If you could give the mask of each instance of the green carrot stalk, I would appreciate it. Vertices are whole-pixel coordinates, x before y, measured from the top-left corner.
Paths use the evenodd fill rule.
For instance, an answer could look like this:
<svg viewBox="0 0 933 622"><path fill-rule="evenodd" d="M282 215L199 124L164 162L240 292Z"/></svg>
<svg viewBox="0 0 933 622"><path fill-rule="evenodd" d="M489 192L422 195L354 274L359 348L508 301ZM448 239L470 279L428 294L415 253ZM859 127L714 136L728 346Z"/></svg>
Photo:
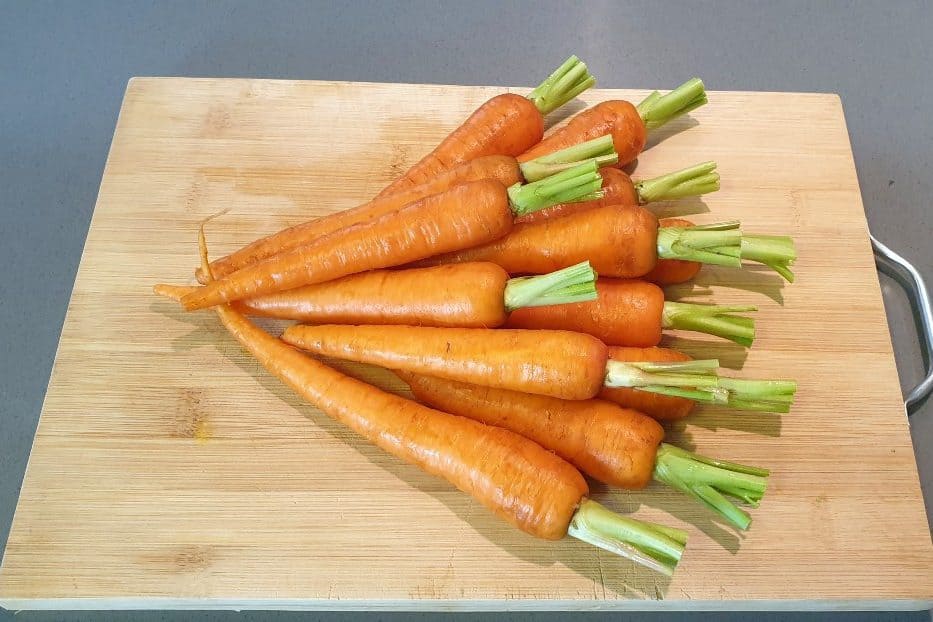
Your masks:
<svg viewBox="0 0 933 622"><path fill-rule="evenodd" d="M588 260L545 275L525 277L515 277L508 280L504 295L505 307L508 312L524 307L545 306L590 301L598 298L595 282L597 276Z"/></svg>
<svg viewBox="0 0 933 622"><path fill-rule="evenodd" d="M574 55L570 57L526 97L535 104L542 115L546 115L567 103L595 84L596 80L589 72L586 64Z"/></svg>
<svg viewBox="0 0 933 622"><path fill-rule="evenodd" d="M638 181L634 184L640 204L678 199L706 194L720 190L720 177L716 170L716 163L711 161L703 163L651 179Z"/></svg>
<svg viewBox="0 0 933 622"><path fill-rule="evenodd" d="M599 174L596 161L590 160L585 163L532 183L513 185L507 189L512 209L516 216L520 216L561 203L592 200L601 198L602 178Z"/></svg>
<svg viewBox="0 0 933 622"><path fill-rule="evenodd" d="M611 135L607 135L554 152L520 164L522 175L527 182L533 182L588 162L593 160L599 168L617 163L618 158Z"/></svg>
<svg viewBox="0 0 933 622"><path fill-rule="evenodd" d="M687 330L704 333L727 339L749 348L755 339L755 327L753 318L735 314L758 311L756 306L737 306L703 305L688 303L665 301L662 312L662 328Z"/></svg>
<svg viewBox="0 0 933 622"><path fill-rule="evenodd" d="M708 102L703 82L698 78L692 78L666 95L661 96L659 92L655 91L638 104L637 109L648 130L657 129L674 119L690 112Z"/></svg>

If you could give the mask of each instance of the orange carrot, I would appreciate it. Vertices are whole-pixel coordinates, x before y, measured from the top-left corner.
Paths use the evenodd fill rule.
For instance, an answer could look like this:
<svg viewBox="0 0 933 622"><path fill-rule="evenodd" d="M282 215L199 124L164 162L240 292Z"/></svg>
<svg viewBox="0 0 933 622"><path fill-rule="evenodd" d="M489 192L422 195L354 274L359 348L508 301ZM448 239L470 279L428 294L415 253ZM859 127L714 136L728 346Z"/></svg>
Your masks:
<svg viewBox="0 0 933 622"><path fill-rule="evenodd" d="M257 327L227 305L215 307L222 324L267 370L317 408L387 452L455 485L511 524L536 537L555 541L569 534L670 575L683 553L687 535L682 531L618 516L586 497L589 488L579 472L568 463L529 440L506 430L435 410L382 391L305 356ZM204 272L210 278L202 227L201 242ZM156 293L173 297L176 292L170 287L156 286Z"/></svg>
<svg viewBox="0 0 933 622"><path fill-rule="evenodd" d="M521 163L606 134L611 134L619 157L619 165L625 165L635 160L645 146L648 132L708 102L703 83L695 77L665 96L655 92L637 106L623 100L612 100L604 101L577 114L565 125L555 130L534 146L517 157Z"/></svg>
<svg viewBox="0 0 933 622"><path fill-rule="evenodd" d="M213 261L211 267L215 278L221 278L245 266L314 241L337 230L377 218L432 195L444 192L459 184L486 179L493 179L508 187L522 180L521 172L515 158L504 156L487 156L466 162L422 183L370 201L354 208L338 212L299 224L258 240L225 257ZM206 279L202 270L198 268L197 275L200 282L205 283Z"/></svg>
<svg viewBox="0 0 933 622"><path fill-rule="evenodd" d="M433 195L376 219L338 230L318 240L247 266L185 296L182 302L186 309L192 310L322 282L361 272L409 263L437 254L474 246L504 236L511 230L514 216L569 200L590 198L601 183L595 161L584 164L530 184L513 186L507 189L499 183L488 179L456 186L444 193Z"/></svg>
<svg viewBox="0 0 933 622"><path fill-rule="evenodd" d="M569 330L593 335L608 345L650 347L660 343L663 329L679 329L706 333L728 339L746 347L751 346L755 335L754 320L735 314L756 311L755 306L709 306L665 301L663 289L647 281L607 279L601 278L596 283L597 300L568 304L530 307L514 310L504 325L510 328Z"/></svg>
<svg viewBox="0 0 933 622"><path fill-rule="evenodd" d="M383 197L400 190L424 183L442 172L469 160L488 155L502 155L517 156L539 142L543 136L544 116L568 102L596 83L584 64L573 55L527 97L509 93L497 95L480 106L466 121L447 136L437 147L409 169L406 173L383 190L377 197ZM594 139L606 132L589 137Z"/></svg>
<svg viewBox="0 0 933 622"><path fill-rule="evenodd" d="M566 215L608 205L627 206L635 206L706 194L719 189L719 175L715 171L717 165L713 162L707 162L647 180L635 181L621 170L607 167L600 170L602 181L602 197L591 201L582 201L560 204L527 214L516 220L517 223L533 222Z"/></svg>
<svg viewBox="0 0 933 622"><path fill-rule="evenodd" d="M502 268L493 263L464 263L409 270L376 270L348 276L337 280L302 287L235 302L233 307L246 314L312 323L363 324L390 324L461 327L499 327L505 322L510 312L528 306L563 304L596 299L595 272L585 263L546 275L510 279Z"/></svg>
<svg viewBox="0 0 933 622"><path fill-rule="evenodd" d="M657 420L666 421L681 419L689 415L697 402L683 397L664 395L626 387L603 387L599 394L600 398L614 402L620 406L644 413ZM657 347L642 348L613 346L609 348L609 359L623 362L678 362L691 361L691 357L676 350Z"/></svg>
<svg viewBox="0 0 933 622"><path fill-rule="evenodd" d="M493 389L425 376L402 374L417 399L431 406L491 425L500 426L531 439L570 462L595 479L627 489L641 489L653 478L693 496L743 530L749 526L750 516L724 497L728 495L756 506L765 492L768 472L757 468L711 460L662 443L663 430L658 423L637 411L624 409L603 400L570 401L498 389Z"/></svg>
<svg viewBox="0 0 933 622"><path fill-rule="evenodd" d="M383 366L392 369L433 375L444 378L570 399L585 399L595 396L603 385L608 356L605 344L591 336L567 331L530 331L472 328L444 328L401 326L294 325L287 328L281 337L285 342L317 354Z"/></svg>
<svg viewBox="0 0 933 622"><path fill-rule="evenodd" d="M788 280L793 279L789 267L796 257L793 242L789 237L769 236L744 236L736 221L687 228L667 227L659 230L657 218L643 207L606 206L536 222L517 224L508 235L480 246L424 260L415 265L431 265L470 261L490 261L498 264L512 274L537 274L551 271L588 259L599 274L619 278L639 278L649 273L660 259L682 259L739 268L743 259L760 262L777 271Z"/></svg>

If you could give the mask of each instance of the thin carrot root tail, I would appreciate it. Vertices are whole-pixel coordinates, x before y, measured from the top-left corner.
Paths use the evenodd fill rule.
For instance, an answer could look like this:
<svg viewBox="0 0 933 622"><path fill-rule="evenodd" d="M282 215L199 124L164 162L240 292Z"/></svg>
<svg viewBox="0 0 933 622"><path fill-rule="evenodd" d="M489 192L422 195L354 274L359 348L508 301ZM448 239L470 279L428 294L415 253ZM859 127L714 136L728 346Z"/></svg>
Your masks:
<svg viewBox="0 0 933 622"><path fill-rule="evenodd" d="M516 277L508 280L504 294L505 311L510 312L520 308L593 301L598 297L596 282L597 276L588 260L575 265L544 275L529 277Z"/></svg>
<svg viewBox="0 0 933 622"><path fill-rule="evenodd" d="M663 306L662 323L663 328L686 330L704 333L724 338L746 347L751 347L755 337L755 324L753 318L735 314L758 311L756 306L732 306L704 305L666 301Z"/></svg>
<svg viewBox="0 0 933 622"><path fill-rule="evenodd" d="M596 83L596 79L590 74L586 64L574 55L569 58L529 94L527 98L532 101L542 115L546 115L569 102Z"/></svg>
<svg viewBox="0 0 933 622"><path fill-rule="evenodd" d="M593 159L582 164L528 184L515 184L507 189L512 211L518 217L558 204L595 200L603 197L602 188L603 178L599 173L597 164Z"/></svg>
<svg viewBox="0 0 933 622"><path fill-rule="evenodd" d="M158 295L168 298L177 302L180 302L181 298L198 288L191 286L181 286L166 284L158 284L153 287L153 292Z"/></svg>
<svg viewBox="0 0 933 622"><path fill-rule="evenodd" d="M717 166L715 162L710 161L647 180L642 180L634 184L640 204L699 196L720 190L720 177L716 170Z"/></svg>
<svg viewBox="0 0 933 622"><path fill-rule="evenodd" d="M780 275L791 284L794 280L794 275L790 268L797 258L796 248L792 237L786 236L743 235L741 243L741 259L760 263L769 267Z"/></svg>
<svg viewBox="0 0 933 622"><path fill-rule="evenodd" d="M757 507L766 490L769 471L754 467L712 459L662 443L658 451L655 468L653 475L655 479L685 493L724 518L739 529L746 530L752 521L749 514L734 504L728 497L742 501L753 507Z"/></svg>
<svg viewBox="0 0 933 622"><path fill-rule="evenodd" d="M568 530L568 535L641 564L667 576L672 575L684 551L687 539L687 532L679 529L633 519L616 514L595 501L584 499L572 517Z"/></svg>
<svg viewBox="0 0 933 622"><path fill-rule="evenodd" d="M659 128L674 119L686 114L708 102L703 82L698 78L692 78L666 95L661 95L658 91L654 91L636 107L648 131Z"/></svg>
<svg viewBox="0 0 933 622"><path fill-rule="evenodd" d="M520 164L520 169L526 182L534 182L563 171L592 161L600 168L615 164L619 161L619 157L615 149L612 135L609 134L598 138L565 148L561 150Z"/></svg>

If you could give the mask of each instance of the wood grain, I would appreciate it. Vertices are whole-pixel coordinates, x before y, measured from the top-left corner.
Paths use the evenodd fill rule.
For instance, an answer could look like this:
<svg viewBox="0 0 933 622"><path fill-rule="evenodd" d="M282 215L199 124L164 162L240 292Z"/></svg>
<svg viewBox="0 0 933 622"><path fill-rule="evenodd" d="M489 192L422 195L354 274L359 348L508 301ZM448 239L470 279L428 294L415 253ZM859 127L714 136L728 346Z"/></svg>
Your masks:
<svg viewBox="0 0 933 622"><path fill-rule="evenodd" d="M738 535L689 500L658 485L632 495L597 487L595 496L613 509L689 529L689 548L674 579L668 580L578 542L538 542L498 521L466 496L369 446L291 395L238 348L208 313L186 314L150 293L155 282L192 282L198 221L223 208L231 211L208 227L214 257L289 224L356 204L372 196L499 88L283 81L143 78L129 82L0 573L0 603L11 608L187 607L360 609L497 609L922 608L933 602L933 551L840 100L832 94L710 93L710 104L660 132L638 164L636 176L648 177L711 158L719 162L723 190L705 200L659 205L661 215L697 211L697 222L742 218L747 232L790 232L799 243L798 282L786 288L769 272L704 269L697 284L671 292L687 300L760 305L758 341L750 352L712 340L672 336L670 344L716 357L750 377L796 377L801 384L796 407L784 417L707 409L671 430L670 440L706 453L773 468L770 488L749 532ZM399 386L378 370L344 364L340 368L398 391ZM639 98L642 92L593 91L584 99Z"/></svg>

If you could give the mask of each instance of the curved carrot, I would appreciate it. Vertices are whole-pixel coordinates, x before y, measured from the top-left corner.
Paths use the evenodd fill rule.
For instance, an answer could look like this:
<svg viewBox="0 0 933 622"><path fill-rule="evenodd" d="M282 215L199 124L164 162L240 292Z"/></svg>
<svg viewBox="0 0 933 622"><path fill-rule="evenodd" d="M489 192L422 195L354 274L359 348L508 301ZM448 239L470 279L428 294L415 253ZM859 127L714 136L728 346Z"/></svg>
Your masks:
<svg viewBox="0 0 933 622"><path fill-rule="evenodd" d="M683 397L664 395L626 387L603 387L599 394L600 398L614 402L620 406L638 411L660 421L676 420L689 416L697 402ZM624 362L657 362L662 363L691 361L691 357L679 351L666 348L654 347L643 348L639 347L622 347L614 346L609 348L609 359Z"/></svg>
<svg viewBox="0 0 933 622"><path fill-rule="evenodd" d="M650 179L634 181L625 173L620 170L606 167L600 170L602 180L601 199L560 204L522 216L516 222L533 222L609 205L630 206L644 205L659 201L665 201L701 195L717 191L720 185L715 162L706 162Z"/></svg>
<svg viewBox="0 0 933 622"><path fill-rule="evenodd" d="M394 370L428 374L449 379L570 399L585 399L595 396L604 382L608 357L606 346L592 336L566 331L531 331L471 328L443 328L400 326L293 325L287 328L281 337L285 342L320 355L384 366Z"/></svg>
<svg viewBox="0 0 933 622"><path fill-rule="evenodd" d="M608 484L628 489L642 489L650 482L657 450L664 436L664 430L656 421L634 410L627 410L604 400L564 400L475 385L415 374L399 373L400 377L410 386L416 399L441 410L472 418L485 424L504 428L528 438L553 451L579 468L588 475Z"/></svg>
<svg viewBox="0 0 933 622"><path fill-rule="evenodd" d="M272 256L315 241L319 238L343 228L368 221L392 212L432 195L447 191L456 185L486 179L493 179L508 187L523 180L518 164L514 158L505 156L487 156L467 162L443 172L421 184L404 189L370 201L354 208L337 212L287 228L258 240L226 256L212 262L211 267L214 278L221 278L248 265ZM199 281L203 283L207 280L203 271L199 268L196 273Z"/></svg>
<svg viewBox="0 0 933 622"><path fill-rule="evenodd" d="M655 92L637 106L623 100L611 100L602 102L577 114L565 125L552 132L533 147L518 156L520 162L530 160L606 134L611 134L619 159L619 164L623 166L635 160L646 145L648 131L659 127L671 120L705 104L707 100L703 83L695 77L665 96Z"/></svg>
<svg viewBox="0 0 933 622"><path fill-rule="evenodd" d="M437 147L409 169L405 174L385 188L377 197L383 197L402 189L418 185L459 164L486 155L519 155L541 140L544 128L544 115L568 102L595 83L584 64L573 55L527 97L509 93L497 95L480 106L466 121L447 136Z"/></svg>
<svg viewBox="0 0 933 622"><path fill-rule="evenodd" d="M488 389L425 376L403 375L417 398L427 404L456 414L503 427L532 439L563 457L594 478L610 484L632 489L642 488L653 478L684 492L720 514L740 529L747 529L752 518L724 496L743 500L756 507L766 491L768 471L762 469L714 460L661 443L664 431L655 421L640 413L600 400L590 400L575 402L496 389Z"/></svg>

